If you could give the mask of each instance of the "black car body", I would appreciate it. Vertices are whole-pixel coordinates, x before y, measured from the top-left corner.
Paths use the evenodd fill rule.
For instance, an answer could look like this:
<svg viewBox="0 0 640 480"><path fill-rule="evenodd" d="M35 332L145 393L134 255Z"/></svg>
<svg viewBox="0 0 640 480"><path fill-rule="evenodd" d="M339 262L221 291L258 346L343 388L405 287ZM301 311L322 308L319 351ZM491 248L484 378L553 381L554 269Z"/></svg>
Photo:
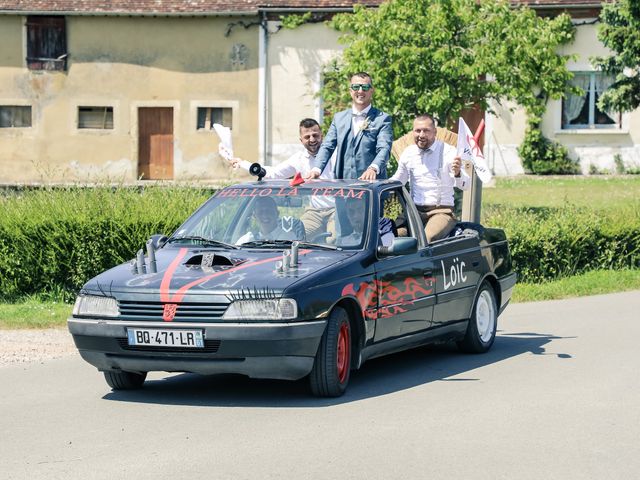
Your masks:
<svg viewBox="0 0 640 480"><path fill-rule="evenodd" d="M82 357L103 372L112 389L140 387L148 371L191 372L202 374L237 373L256 378L299 379L308 376L314 395L335 396L344 393L352 370L359 368L367 359L434 341L456 340L463 350L481 352L488 350L494 341L497 317L508 304L516 280L504 231L461 222L452 237L427 245L420 219L407 191L396 181L369 182L340 180L310 182L292 187L288 181L256 182L223 188L194 213L169 239L149 241L147 255L109 270L88 281L81 292L67 324ZM276 200L279 232L288 238L269 238L260 233L256 210L264 197ZM324 212L334 226L322 226L313 233L304 222L310 213ZM393 236L382 235L383 217ZM362 217L354 218L359 207Z"/></svg>

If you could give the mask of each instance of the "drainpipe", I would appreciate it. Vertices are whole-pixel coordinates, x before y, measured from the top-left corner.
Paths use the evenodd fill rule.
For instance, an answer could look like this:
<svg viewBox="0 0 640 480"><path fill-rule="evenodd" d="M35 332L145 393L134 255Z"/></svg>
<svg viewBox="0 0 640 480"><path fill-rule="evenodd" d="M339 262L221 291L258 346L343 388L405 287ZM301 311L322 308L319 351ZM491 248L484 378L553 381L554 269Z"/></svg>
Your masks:
<svg viewBox="0 0 640 480"><path fill-rule="evenodd" d="M266 13L262 11L260 23L261 32L259 38L259 92L258 96L259 132L259 162L265 165L271 165L271 160L268 154L267 128L268 118L268 23Z"/></svg>

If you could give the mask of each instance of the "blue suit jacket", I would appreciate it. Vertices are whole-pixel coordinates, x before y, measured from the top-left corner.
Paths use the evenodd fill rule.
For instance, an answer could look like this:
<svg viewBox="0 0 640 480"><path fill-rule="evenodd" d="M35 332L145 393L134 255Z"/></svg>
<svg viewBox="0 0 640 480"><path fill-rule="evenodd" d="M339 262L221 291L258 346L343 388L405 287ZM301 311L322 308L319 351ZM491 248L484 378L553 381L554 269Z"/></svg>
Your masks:
<svg viewBox="0 0 640 480"><path fill-rule="evenodd" d="M337 178L359 178L372 163L380 169L377 178L387 178L386 167L393 142L392 119L389 115L377 109L372 107L367 114L367 127L354 137L352 133L352 108L336 114L315 159L314 166L323 171L332 154L336 151L336 162L334 172Z"/></svg>

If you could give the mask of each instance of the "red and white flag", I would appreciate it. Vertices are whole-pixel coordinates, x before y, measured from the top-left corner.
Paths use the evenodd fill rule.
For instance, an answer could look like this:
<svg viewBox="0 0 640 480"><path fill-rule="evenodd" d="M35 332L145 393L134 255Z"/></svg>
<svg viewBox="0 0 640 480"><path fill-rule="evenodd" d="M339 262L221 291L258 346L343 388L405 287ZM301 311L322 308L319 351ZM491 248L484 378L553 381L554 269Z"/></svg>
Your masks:
<svg viewBox="0 0 640 480"><path fill-rule="evenodd" d="M463 160L467 160L471 161L473 165L478 177L484 184L491 180L492 176L490 169L489 169L483 154L477 142L466 123L461 117L459 120L457 148L457 155Z"/></svg>

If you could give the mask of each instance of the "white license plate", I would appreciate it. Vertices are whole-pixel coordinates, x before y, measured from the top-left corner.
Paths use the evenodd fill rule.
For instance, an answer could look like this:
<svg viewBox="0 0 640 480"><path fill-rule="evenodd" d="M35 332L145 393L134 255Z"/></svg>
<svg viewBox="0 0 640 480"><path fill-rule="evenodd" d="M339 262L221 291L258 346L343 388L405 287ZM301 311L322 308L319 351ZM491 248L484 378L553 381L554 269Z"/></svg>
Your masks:
<svg viewBox="0 0 640 480"><path fill-rule="evenodd" d="M128 344L131 346L149 346L172 347L199 348L204 348L203 334L201 330L182 330L160 329L137 329L131 328L127 330L128 338Z"/></svg>

